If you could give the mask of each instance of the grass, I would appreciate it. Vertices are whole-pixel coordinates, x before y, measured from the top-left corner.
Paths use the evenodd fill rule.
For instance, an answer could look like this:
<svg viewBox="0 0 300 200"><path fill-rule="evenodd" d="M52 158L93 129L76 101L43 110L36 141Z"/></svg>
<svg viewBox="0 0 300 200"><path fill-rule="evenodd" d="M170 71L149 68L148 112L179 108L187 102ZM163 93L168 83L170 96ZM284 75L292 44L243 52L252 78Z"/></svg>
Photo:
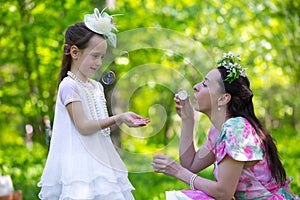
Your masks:
<svg viewBox="0 0 300 200"><path fill-rule="evenodd" d="M37 196L39 189L36 185L38 182L42 172L45 163L47 152L47 147L38 143L34 143L32 149L28 149L25 144L22 137L18 136L18 134L9 132L7 135L8 140L2 140L7 136L2 135L0 150L0 171L3 175L10 174L11 176L16 190L22 190L24 200L33 200L38 199ZM178 190L187 189L189 186L174 178L165 175L152 172L152 168L151 163L153 155L158 152L166 153L176 159L177 155L177 147L175 141L175 145L166 149L155 151L152 148L150 151L146 144L139 147L139 148L144 150L145 154L141 149L139 154L135 154L127 152L124 159L129 171L129 178L135 188L133 194L137 200L143 199L152 200L161 200L165 199L165 191L172 190ZM300 138L300 134L294 129L282 128L271 132L277 141L277 147L288 176L292 176L294 179L290 185L293 192L299 195L300 193L300 164L299 160L300 156L300 150L299 146ZM202 176L213 180L212 167L210 167L199 174Z"/></svg>

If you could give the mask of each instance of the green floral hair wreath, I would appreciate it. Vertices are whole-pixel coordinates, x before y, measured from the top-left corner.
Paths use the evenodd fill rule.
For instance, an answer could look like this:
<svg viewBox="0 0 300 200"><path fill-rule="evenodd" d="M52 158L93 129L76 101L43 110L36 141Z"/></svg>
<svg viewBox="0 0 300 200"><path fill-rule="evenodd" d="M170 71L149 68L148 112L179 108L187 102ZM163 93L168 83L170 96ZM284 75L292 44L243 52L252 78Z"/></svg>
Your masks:
<svg viewBox="0 0 300 200"><path fill-rule="evenodd" d="M222 59L221 59L217 62L218 66L222 66L226 68L229 73L224 81L231 83L235 80L241 76L246 77L246 68L241 68L243 67L239 64L240 60L241 62L240 55L235 56L232 52L229 51L228 54L224 53Z"/></svg>

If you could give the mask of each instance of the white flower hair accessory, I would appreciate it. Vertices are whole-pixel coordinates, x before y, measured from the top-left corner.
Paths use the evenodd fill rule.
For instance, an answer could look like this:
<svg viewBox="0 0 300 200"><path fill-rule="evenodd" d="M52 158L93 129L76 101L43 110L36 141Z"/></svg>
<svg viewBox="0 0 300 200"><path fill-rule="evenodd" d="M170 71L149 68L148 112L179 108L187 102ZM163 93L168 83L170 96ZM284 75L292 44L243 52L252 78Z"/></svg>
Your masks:
<svg viewBox="0 0 300 200"><path fill-rule="evenodd" d="M113 17L111 17L116 15L109 16L105 11L104 13L105 7L101 12L101 14L97 8L95 8L93 14L86 14L84 17L84 22L87 27L92 31L99 34L104 35L105 38L107 39L108 43L114 47L116 47L116 34L111 31L118 31L114 24Z"/></svg>
<svg viewBox="0 0 300 200"><path fill-rule="evenodd" d="M240 60L241 62L240 55L235 56L232 52L229 51L228 54L224 53L223 56L217 63L220 66L222 66L226 68L229 73L224 81L231 83L235 80L241 76L246 77L246 68L244 68L239 64Z"/></svg>

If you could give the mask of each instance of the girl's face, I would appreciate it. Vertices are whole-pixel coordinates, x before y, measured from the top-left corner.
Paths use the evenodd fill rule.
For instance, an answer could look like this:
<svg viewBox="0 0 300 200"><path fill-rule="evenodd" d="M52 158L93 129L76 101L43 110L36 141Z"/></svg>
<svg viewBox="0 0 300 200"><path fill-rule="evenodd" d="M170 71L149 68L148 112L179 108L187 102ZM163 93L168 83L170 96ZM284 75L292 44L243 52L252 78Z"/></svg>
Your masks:
<svg viewBox="0 0 300 200"><path fill-rule="evenodd" d="M213 69L206 75L203 81L199 83L194 86L194 101L195 99L194 107L197 111L210 115L213 109L217 109L218 105L218 99L221 95L221 91L220 85L218 81L221 79L221 75L217 69Z"/></svg>
<svg viewBox="0 0 300 200"><path fill-rule="evenodd" d="M105 54L106 54L107 46L106 40L102 37L98 35L95 35L89 40L87 48L78 51L78 58L79 68L78 72L81 77L88 78L94 75L97 70L102 66L102 60Z"/></svg>

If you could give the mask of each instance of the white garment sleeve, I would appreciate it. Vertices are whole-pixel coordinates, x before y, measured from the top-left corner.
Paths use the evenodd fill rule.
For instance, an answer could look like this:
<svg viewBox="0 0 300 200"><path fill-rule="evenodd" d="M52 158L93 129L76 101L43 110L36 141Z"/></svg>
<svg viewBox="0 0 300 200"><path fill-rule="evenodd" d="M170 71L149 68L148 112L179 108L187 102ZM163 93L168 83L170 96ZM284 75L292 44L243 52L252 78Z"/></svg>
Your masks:
<svg viewBox="0 0 300 200"><path fill-rule="evenodd" d="M81 101L80 93L79 89L76 84L76 82L68 77L64 78L62 82L61 82L59 86L59 90L58 94L60 99L62 103L62 104L66 106L68 104L72 102L79 101Z"/></svg>

